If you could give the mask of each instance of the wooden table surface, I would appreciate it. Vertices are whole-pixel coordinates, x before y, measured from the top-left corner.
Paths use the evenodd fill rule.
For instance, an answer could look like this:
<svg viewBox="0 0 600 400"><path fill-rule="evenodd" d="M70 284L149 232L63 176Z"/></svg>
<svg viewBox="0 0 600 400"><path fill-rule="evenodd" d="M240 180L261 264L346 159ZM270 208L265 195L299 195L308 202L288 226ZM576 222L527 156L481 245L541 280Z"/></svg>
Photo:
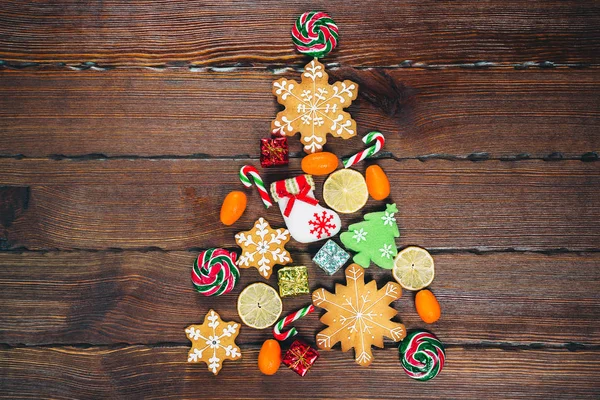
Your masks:
<svg viewBox="0 0 600 400"><path fill-rule="evenodd" d="M600 2L568 0L404 1L236 1L72 0L40 1L1 0L0 9L0 398L212 398L340 398L580 399L600 397L600 161ZM374 350L375 362L366 369L354 363L352 352L326 351L304 379L285 368L268 378L256 368L258 349L272 333L243 327L238 340L244 358L228 362L216 378L201 364L188 364L185 326L201 322L208 309L213 307L227 320L239 320L235 305L238 293L249 283L262 280L254 270L243 270L242 280L232 293L210 300L194 292L188 274L199 250L213 246L235 248L234 235L263 215L275 226L284 226L277 206L265 211L255 190L249 191L249 207L233 227L222 226L217 215L226 192L242 189L236 173L243 163L258 165L259 138L268 137L270 124L278 109L270 84L280 77L297 78L307 59L293 51L289 31L296 16L312 8L328 11L340 26L341 45L325 60L332 79L351 79L360 84L359 96L349 109L358 124L359 136L376 129L387 135L385 150L378 161L393 182L391 198L398 206L399 248L415 244L429 249L436 261L436 278L431 286L442 306L442 319L430 327L418 319L410 291L393 304L408 329L429 327L447 346L447 366L435 380L425 383L410 380L400 368L396 344L386 340L385 348ZM328 277L310 261L320 244L302 245L292 240L288 246L297 265L308 265L311 290L344 282L343 273ZM262 170L268 183L298 173L302 151L297 137L293 137L289 168ZM326 147L342 157L364 148L359 137L349 140L331 139ZM302 337L310 343L323 326L314 314L297 323ZM343 225L361 220L362 213L383 208L372 199L360 213L343 216ZM284 299L285 313L309 303L309 296ZM372 266L366 274L381 284L390 278L389 272ZM322 199L322 179L317 179L317 198Z"/></svg>

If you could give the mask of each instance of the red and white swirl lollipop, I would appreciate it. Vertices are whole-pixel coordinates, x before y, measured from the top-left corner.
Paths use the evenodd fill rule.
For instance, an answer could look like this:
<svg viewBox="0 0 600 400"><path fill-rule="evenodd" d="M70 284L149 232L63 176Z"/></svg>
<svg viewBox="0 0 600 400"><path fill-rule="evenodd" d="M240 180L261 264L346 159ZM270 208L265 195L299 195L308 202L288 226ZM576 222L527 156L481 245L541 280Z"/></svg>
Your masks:
<svg viewBox="0 0 600 400"><path fill-rule="evenodd" d="M196 291L206 296L218 296L227 293L232 290L239 279L240 273L236 264L237 254L221 248L213 248L201 252L195 262L191 274L192 282Z"/></svg>
<svg viewBox="0 0 600 400"><path fill-rule="evenodd" d="M313 57L320 58L325 56L336 47L338 39L338 27L330 16L323 12L310 11L301 15L296 21L292 29L292 39L298 51Z"/></svg>
<svg viewBox="0 0 600 400"><path fill-rule="evenodd" d="M421 381L426 381L435 378L443 368L445 361L445 350L443 345L436 336L431 333L424 330L418 330L406 336L399 346L399 351L401 355L401 364L407 375L414 379Z"/></svg>

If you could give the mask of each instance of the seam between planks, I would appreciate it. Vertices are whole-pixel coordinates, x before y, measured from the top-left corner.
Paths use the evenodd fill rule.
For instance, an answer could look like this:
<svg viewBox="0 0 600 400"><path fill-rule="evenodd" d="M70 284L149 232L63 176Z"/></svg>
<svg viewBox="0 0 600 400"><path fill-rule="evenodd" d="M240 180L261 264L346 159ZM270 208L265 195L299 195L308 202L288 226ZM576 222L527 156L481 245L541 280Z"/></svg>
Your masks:
<svg viewBox="0 0 600 400"><path fill-rule="evenodd" d="M486 152L477 152L466 155L457 155L442 153L437 153L421 155L410 157L398 157L390 152L382 152L369 159L389 159L397 161L416 160L424 162L431 160L464 161L476 162L487 161L520 161L531 160L555 162L558 161L573 161L592 162L600 160L597 151L588 151L579 156L566 156L559 152L553 152L541 157L534 157L527 153L520 153L513 155L507 155L499 157L494 157ZM45 157L30 157L23 154L0 154L0 159L44 161L79 161L142 160L211 160L219 161L232 160L248 160L255 161L260 160L258 156L243 155L225 156L213 156L203 153L194 153L186 155L151 155L147 156L135 155L124 155L112 156L101 153L91 153L80 155L52 154ZM303 157L304 153L289 153L289 159L299 159Z"/></svg>
<svg viewBox="0 0 600 400"><path fill-rule="evenodd" d="M203 247L194 247L183 249L165 249L155 246L148 247L128 248L114 248L94 249L80 248L62 249L56 248L34 249L30 249L26 247L20 247L4 249L0 249L0 254L23 254L27 253L42 254L50 254L61 253L65 254L86 253L112 254L121 253L163 253L163 254L184 252L197 253L207 249ZM573 254L583 256L600 252L600 248L593 248L574 250L563 248L558 248L541 250L525 248L518 248L490 249L485 247L473 248L451 248L429 247L427 249L432 255L459 254L484 255L500 253L502 254L511 253L526 253L546 255L550 256L561 254ZM293 249L289 249L294 252L308 252L307 250Z"/></svg>
<svg viewBox="0 0 600 400"><path fill-rule="evenodd" d="M116 69L149 69L155 71L174 69L188 69L192 72L224 72L247 71L268 71L276 75L288 72L303 72L303 65L294 65L273 63L269 64L237 63L231 64L202 65L190 63L171 63L146 65L142 64L101 64L91 61L84 61L75 63L55 62L20 62L0 60L0 68L20 70L30 70L41 69L50 67L76 71L88 70L103 71L110 71ZM371 66L360 66L337 63L324 63L325 67L329 70L334 70L342 66L349 67L359 70L384 69L405 69L409 68L416 69L438 70L445 69L505 69L524 70L536 68L541 69L595 69L600 68L600 64L588 63L558 63L550 61L530 61L518 63L482 61L466 63L430 64L406 60L398 64Z"/></svg>
<svg viewBox="0 0 600 400"><path fill-rule="evenodd" d="M484 341L476 343L455 343L444 341L445 348L480 349L497 349L509 351L538 350L551 349L562 350L566 350L570 352L585 351L600 351L600 345L590 345L574 342L570 342L558 344L535 342L530 343L514 342L494 342ZM121 343L102 344L80 343L64 343L36 344L32 345L22 344L12 344L0 343L0 350L27 349L33 348L48 349L59 349L67 347L81 349L97 349L114 350L123 349L131 347L160 348L189 348L189 342L168 342L146 343L131 343L119 342ZM258 350L262 347L262 342L243 343L244 347L250 350ZM384 349L393 349L397 348L397 344L386 341L384 345Z"/></svg>

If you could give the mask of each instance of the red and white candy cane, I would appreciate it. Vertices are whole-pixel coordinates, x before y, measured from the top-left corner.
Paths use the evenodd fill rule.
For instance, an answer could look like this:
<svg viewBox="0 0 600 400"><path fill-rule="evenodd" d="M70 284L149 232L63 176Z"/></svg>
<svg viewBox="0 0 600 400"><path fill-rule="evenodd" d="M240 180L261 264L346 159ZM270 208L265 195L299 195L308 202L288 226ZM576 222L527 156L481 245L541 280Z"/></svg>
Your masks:
<svg viewBox="0 0 600 400"><path fill-rule="evenodd" d="M365 144L369 144L375 141L375 144L360 152L342 161L345 169L367 158L372 156L380 151L384 145L385 139L383 135L379 132L374 131L369 133L362 139Z"/></svg>
<svg viewBox="0 0 600 400"><path fill-rule="evenodd" d="M272 203L270 196L264 185L264 183L258 172L256 168L250 165L244 165L240 170L239 177L242 183L246 187L252 187L252 180L256 186L260 196L267 209L272 205Z"/></svg>
<svg viewBox="0 0 600 400"><path fill-rule="evenodd" d="M294 336L298 333L295 327L293 327L289 330L285 332L282 332L282 329L298 319L303 317L313 312L315 309L314 305L311 304L288 315L284 318L276 323L273 329L273 334L276 340L283 341Z"/></svg>

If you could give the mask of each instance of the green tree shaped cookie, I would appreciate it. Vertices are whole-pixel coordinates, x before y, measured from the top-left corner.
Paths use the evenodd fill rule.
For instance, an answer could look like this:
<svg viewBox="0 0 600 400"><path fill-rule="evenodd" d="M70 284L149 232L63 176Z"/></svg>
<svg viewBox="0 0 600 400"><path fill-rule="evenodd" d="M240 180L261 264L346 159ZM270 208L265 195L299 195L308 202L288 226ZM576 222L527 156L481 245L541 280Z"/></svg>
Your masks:
<svg viewBox="0 0 600 400"><path fill-rule="evenodd" d="M364 221L349 226L348 231L341 234L340 237L342 243L348 249L358 253L353 257L353 261L365 268L369 267L371 261L380 267L386 269L392 269L394 264L394 259L397 254L397 250L395 242L395 238L399 237L399 230L396 221L395 214L398 210L395 204L388 204L385 211L365 214Z"/></svg>

